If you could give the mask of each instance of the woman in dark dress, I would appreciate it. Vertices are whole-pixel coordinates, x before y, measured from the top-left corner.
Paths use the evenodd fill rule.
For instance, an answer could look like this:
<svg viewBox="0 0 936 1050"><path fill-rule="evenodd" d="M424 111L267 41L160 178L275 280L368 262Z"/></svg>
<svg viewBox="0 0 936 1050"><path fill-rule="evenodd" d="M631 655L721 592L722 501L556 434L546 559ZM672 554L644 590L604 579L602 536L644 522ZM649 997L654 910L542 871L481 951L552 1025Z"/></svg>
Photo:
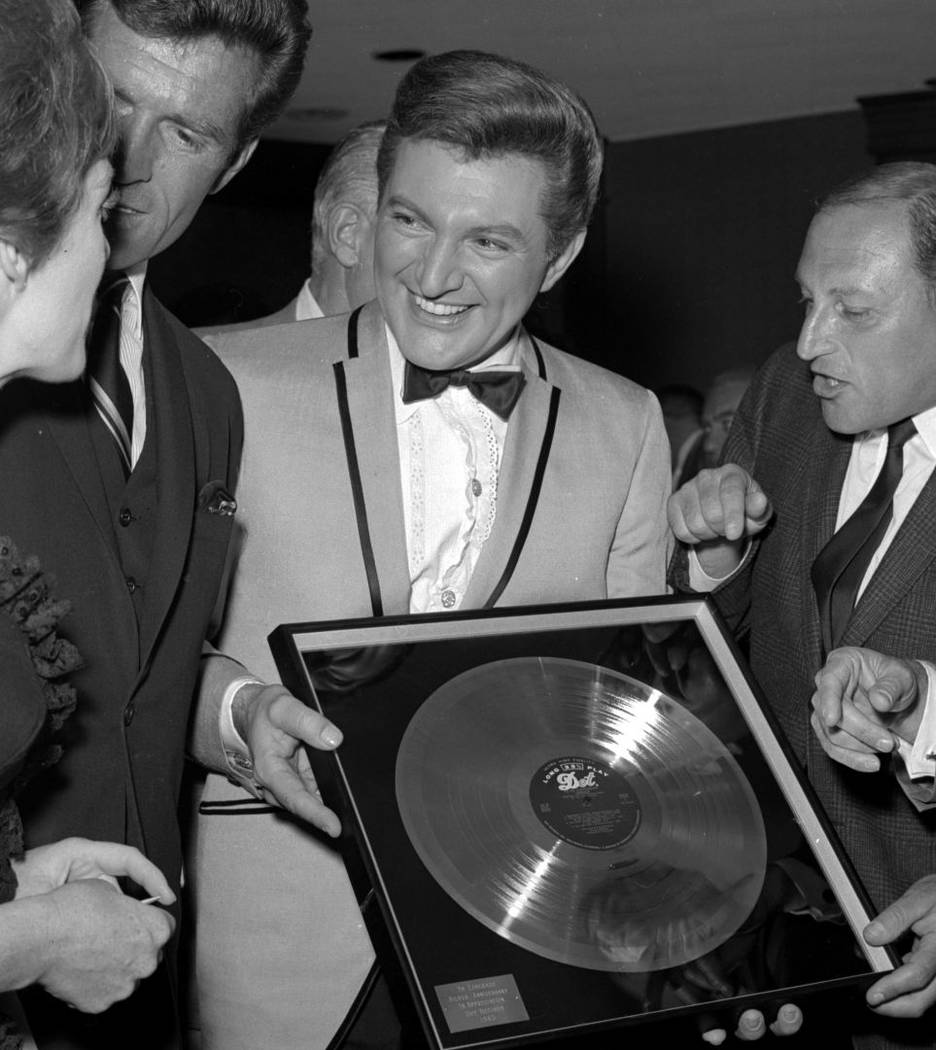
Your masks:
<svg viewBox="0 0 936 1050"><path fill-rule="evenodd" d="M0 1050L34 1045L23 1026L13 992L35 982L81 1010L97 1012L130 994L138 981L155 967L159 951L172 932L172 919L159 908L144 908L128 898L124 926L116 930L107 951L90 951L86 934L95 922L95 900L119 891L117 877L128 876L163 905L174 899L163 875L135 849L73 838L24 852L15 793L56 758L55 730L75 702L64 676L78 664L78 654L56 631L67 604L55 600L37 562L21 555L2 531L3 497L0 491ZM103 71L85 46L72 0L0 0L0 386L20 377L56 382L75 380L84 371L86 331L108 250L102 228L112 173L108 158L115 141L112 94Z"/></svg>

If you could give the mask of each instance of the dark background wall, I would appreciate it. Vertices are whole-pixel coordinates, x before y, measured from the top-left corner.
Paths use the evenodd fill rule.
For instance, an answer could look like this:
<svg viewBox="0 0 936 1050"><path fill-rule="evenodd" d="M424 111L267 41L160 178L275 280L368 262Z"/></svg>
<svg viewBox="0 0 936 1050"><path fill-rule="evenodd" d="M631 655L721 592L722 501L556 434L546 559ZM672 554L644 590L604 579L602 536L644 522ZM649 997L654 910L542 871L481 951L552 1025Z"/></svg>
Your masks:
<svg viewBox="0 0 936 1050"><path fill-rule="evenodd" d="M530 315L529 326L545 338L652 387L677 380L704 388L712 375L728 366L762 359L780 343L796 336L800 315L793 275L814 199L847 176L869 165L862 114L857 111L617 144L607 147L604 193L582 256L555 292L540 298ZM210 199L183 238L153 263L150 277L163 300L190 324L247 319L279 308L291 298L307 274L309 225L314 181L328 147L263 142L248 167L221 193Z"/></svg>

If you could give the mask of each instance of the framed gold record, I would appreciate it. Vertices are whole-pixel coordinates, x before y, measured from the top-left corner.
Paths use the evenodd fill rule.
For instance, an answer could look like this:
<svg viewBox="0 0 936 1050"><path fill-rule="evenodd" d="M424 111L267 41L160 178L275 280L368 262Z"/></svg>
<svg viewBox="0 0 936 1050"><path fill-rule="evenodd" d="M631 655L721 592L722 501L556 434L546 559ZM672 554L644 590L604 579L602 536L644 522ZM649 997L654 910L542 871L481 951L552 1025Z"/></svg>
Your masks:
<svg viewBox="0 0 936 1050"><path fill-rule="evenodd" d="M336 754L309 752L325 799L342 817L344 857L360 900L377 900L364 913L402 1016L412 1024L406 1044L436 1048L517 1046L547 1040L619 1046L619 1028L656 1020L677 1028L690 1045L719 1018L731 1030L742 1008L820 996L852 996L896 963L890 951L868 947L858 935L872 915L868 899L712 605L705 599L664 598L433 616L283 625L269 637L285 685L341 726L346 741ZM683 658L669 665L664 655L678 646Z"/></svg>

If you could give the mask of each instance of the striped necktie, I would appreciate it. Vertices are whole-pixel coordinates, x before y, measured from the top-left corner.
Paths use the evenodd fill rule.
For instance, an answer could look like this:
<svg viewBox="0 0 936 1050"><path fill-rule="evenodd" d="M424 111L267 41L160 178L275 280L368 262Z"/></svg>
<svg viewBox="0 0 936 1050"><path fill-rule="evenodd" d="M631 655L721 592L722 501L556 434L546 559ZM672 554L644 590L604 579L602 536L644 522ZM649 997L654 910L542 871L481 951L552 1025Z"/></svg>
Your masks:
<svg viewBox="0 0 936 1050"><path fill-rule="evenodd" d="M879 547L892 516L892 500L903 473L903 445L916 432L912 420L906 419L888 428L888 444L884 463L870 490L856 510L821 550L813 564L811 574L818 602L824 645L827 652L839 645L857 599L858 592L872 558Z"/></svg>
<svg viewBox="0 0 936 1050"><path fill-rule="evenodd" d="M131 440L133 424L133 400L127 375L120 361L120 326L123 295L129 284L129 279L122 275L101 288L96 314L90 334L88 369L89 386L97 413L116 445L126 477L132 471Z"/></svg>

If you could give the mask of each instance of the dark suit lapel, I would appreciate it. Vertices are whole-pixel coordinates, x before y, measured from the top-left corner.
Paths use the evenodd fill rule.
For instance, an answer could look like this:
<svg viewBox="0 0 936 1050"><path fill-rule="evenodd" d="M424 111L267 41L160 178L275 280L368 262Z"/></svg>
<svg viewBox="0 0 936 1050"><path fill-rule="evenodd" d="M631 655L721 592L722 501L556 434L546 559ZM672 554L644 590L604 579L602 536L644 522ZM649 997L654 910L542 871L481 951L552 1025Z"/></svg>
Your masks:
<svg viewBox="0 0 936 1050"><path fill-rule="evenodd" d="M505 573L512 572L515 556L519 554L518 539L523 539L522 530L535 509L537 470L543 468L548 458L552 433L550 423L556 408L559 390L539 375L538 364L531 350L526 347L522 363L527 382L509 422L498 480L495 523L478 559L462 604L462 608L479 608L498 598L506 582Z"/></svg>
<svg viewBox="0 0 936 1050"><path fill-rule="evenodd" d="M400 477L400 471L389 354L382 317L376 303L370 303L360 314L357 332L358 357L341 361L338 366L344 373L353 442L361 479L364 512L384 614L408 612L410 585Z"/></svg>
<svg viewBox="0 0 936 1050"><path fill-rule="evenodd" d="M803 641L814 655L818 667L822 662L822 640L817 601L811 577L811 568L819 553L834 533L840 498L853 440L835 434L829 430L818 412L813 420L808 445L812 452L809 456L795 456L795 462L802 475L791 486L791 492L800 491L803 509L800 536L800 563L798 569L803 580L801 617Z"/></svg>
<svg viewBox="0 0 936 1050"><path fill-rule="evenodd" d="M51 410L47 414L49 429L64 459L91 516L101 534L103 543L112 557L117 559L116 540L107 497L89 426L88 413L94 410L87 395L85 381L81 380L55 388L50 397Z"/></svg>
<svg viewBox="0 0 936 1050"><path fill-rule="evenodd" d="M180 582L192 530L196 484L196 455L190 397L181 350L157 302L148 291L144 297L144 352L146 356L148 396L147 441L155 437L157 456L157 519L151 559L148 591L141 624L141 667L145 669L152 649Z"/></svg>
<svg viewBox="0 0 936 1050"><path fill-rule="evenodd" d="M936 518L936 471L929 479L904 520L865 590L860 597L842 638L842 645L863 645L870 636L936 557L936 549L932 541L933 523Z"/></svg>

